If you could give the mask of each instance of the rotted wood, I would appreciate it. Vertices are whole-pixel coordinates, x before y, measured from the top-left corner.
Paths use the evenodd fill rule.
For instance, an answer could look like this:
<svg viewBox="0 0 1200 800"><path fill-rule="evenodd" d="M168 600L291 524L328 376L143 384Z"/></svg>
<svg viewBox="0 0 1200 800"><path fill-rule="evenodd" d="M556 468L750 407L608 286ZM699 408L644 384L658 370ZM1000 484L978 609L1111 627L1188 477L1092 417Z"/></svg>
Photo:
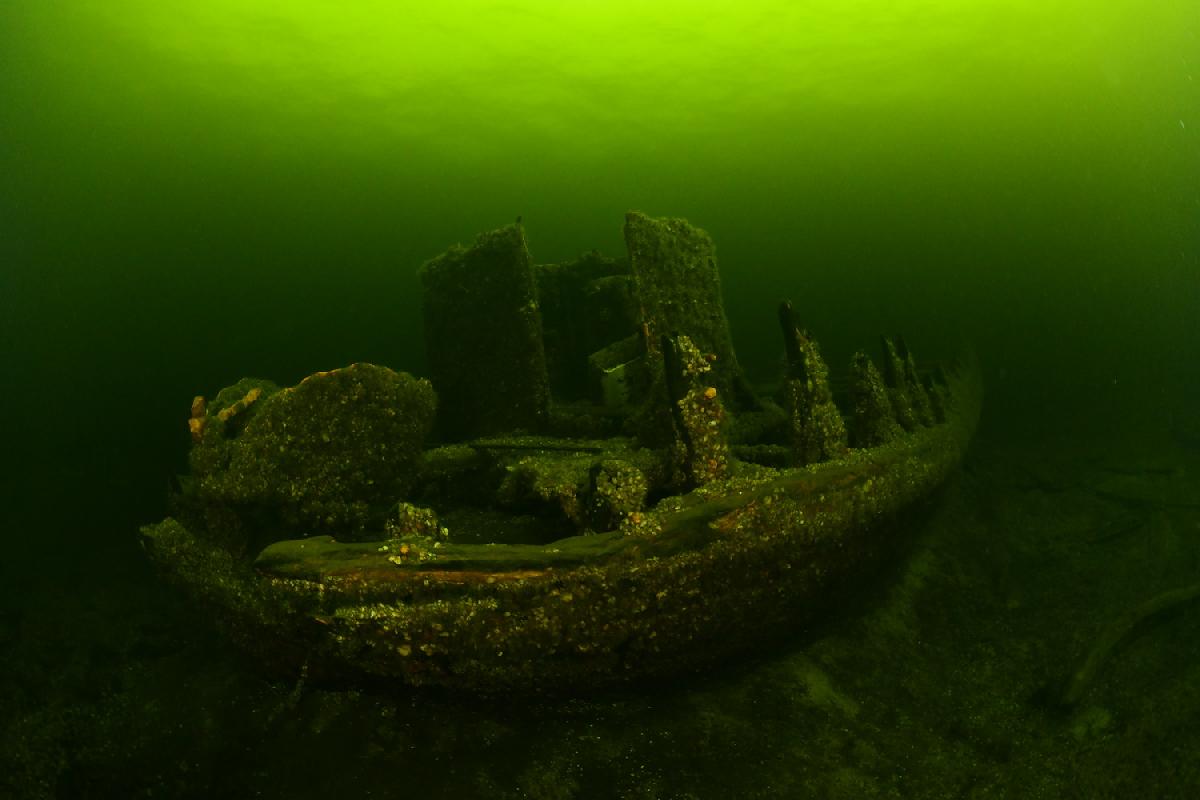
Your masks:
<svg viewBox="0 0 1200 800"><path fill-rule="evenodd" d="M327 536L277 542L264 549L253 565L261 573L276 577L323 581L331 579L354 579L388 583L409 583L414 576L458 582L471 580L527 578L544 572L600 563L616 558L665 557L707 544L721 536L713 521L773 495L808 503L815 510L837 504L838 497L883 474L888 468L915 456L912 448L899 448L884 457L787 471L777 478L747 489L709 498L696 493L683 497L678 508L655 514L658 530L651 536L639 536L615 530L597 534L569 536L544 545L478 544L445 543L429 550L435 556L423 561L415 551L410 559L396 559L395 542L338 542Z"/></svg>

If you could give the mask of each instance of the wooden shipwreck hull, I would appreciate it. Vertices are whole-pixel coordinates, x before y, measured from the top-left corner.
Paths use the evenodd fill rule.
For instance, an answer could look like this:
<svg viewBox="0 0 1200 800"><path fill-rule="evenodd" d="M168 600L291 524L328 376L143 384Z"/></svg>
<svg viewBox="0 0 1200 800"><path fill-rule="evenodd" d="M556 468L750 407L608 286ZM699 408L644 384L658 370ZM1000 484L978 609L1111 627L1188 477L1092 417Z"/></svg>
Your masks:
<svg viewBox="0 0 1200 800"><path fill-rule="evenodd" d="M151 558L246 648L275 667L326 679L389 682L486 692L580 690L696 669L802 624L863 587L872 566L897 549L910 518L961 462L977 422L982 391L971 361L921 384L909 356L885 346L886 386L868 363L850 392L849 437L834 409L823 363L785 305L781 318L791 363L783 408L764 413L735 368L710 373L713 350L730 349L720 330L702 351L686 340L652 330L657 319L642 298L639 353L644 398L629 401L628 426L640 434L619 454L601 453L603 442L549 433L535 439L479 439L513 425L501 419L485 430L469 396L449 405L461 417L437 420L445 441L459 440L469 482L484 453L506 478L499 493L511 503L522 490L557 504L562 529L533 543L490 541L486 531L465 541L438 524L434 511L406 502L392 508L386 530L371 536L373 497L417 497L444 509L453 503L418 441L434 422L428 384L363 364L314 376L290 389L241 382L210 403L193 403L193 469L170 518L141 531ZM559 356L543 354L541 365L519 367L535 377L521 402L504 401L521 415L520 430L555 425L550 374L538 371ZM715 433L727 427L720 396L742 405L744 418L764 415L777 423L740 450ZM536 459L580 452L584 478L553 483ZM316 419L309 409L331 407L348 416ZM673 220L655 235L690 235ZM438 393L469 376L451 375L440 383ZM513 489L526 469L535 488ZM642 240L626 231L634 259ZM609 485L637 486L623 496Z"/></svg>

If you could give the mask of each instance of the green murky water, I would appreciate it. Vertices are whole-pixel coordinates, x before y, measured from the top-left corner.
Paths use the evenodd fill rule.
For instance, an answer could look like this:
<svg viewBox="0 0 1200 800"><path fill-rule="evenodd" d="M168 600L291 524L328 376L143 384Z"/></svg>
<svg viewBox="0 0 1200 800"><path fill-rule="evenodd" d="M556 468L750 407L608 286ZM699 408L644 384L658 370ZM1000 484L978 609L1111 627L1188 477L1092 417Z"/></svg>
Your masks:
<svg viewBox="0 0 1200 800"><path fill-rule="evenodd" d="M402 796L401 788L492 797L945 796L1187 796L1200 778L1195 609L1136 639L1077 716L1054 717L1030 698L1114 616L1147 597L1200 579L1197 469L1200 316L1200 10L1194 2L979 0L748 2L508 2L388 3L9 0L0 7L0 321L4 604L0 628L8 791L33 796L318 796L343 785L359 796ZM736 348L749 371L769 380L781 357L773 304L788 296L836 366L883 331L904 331L917 352L937 355L971 339L986 370L988 397L981 440L917 554L879 609L805 644L654 698L641 693L550 708L495 709L268 684L188 622L190 613L148 575L136 546L136 525L161 517L165 481L184 464L188 399L253 374L288 384L311 372L365 359L420 373L424 367L416 267L448 246L522 216L535 260L551 263L594 248L619 256L624 210L686 217L715 237Z"/></svg>

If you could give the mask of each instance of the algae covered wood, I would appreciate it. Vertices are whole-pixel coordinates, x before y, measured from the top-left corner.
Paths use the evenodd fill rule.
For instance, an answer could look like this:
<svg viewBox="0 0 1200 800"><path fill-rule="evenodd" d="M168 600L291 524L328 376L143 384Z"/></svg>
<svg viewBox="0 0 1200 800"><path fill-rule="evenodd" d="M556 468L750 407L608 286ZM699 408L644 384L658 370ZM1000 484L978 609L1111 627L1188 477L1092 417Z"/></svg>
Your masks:
<svg viewBox="0 0 1200 800"><path fill-rule="evenodd" d="M521 225L514 224L479 236L470 247L456 246L424 265L419 272L424 292L425 340L431 379L439 399L438 430L443 437L454 439L506 432L519 428L536 432L546 423L549 405L549 384L533 267Z"/></svg>
<svg viewBox="0 0 1200 800"><path fill-rule="evenodd" d="M262 574L320 582L369 574L378 585L405 583L411 573L447 573L459 571L490 570L494 581L503 580L507 571L549 570L628 557L645 558L665 557L718 541L729 524L713 524L722 517L763 504L786 501L798 503L816 520L831 506L840 505L856 510L858 517L867 521L888 511L888 507L924 489L911 467L901 473L905 462L921 463L926 469L955 454L955 447L942 436L926 436L927 441L907 441L902 446L857 452L851 457L808 469L770 470L719 483L663 503L663 508L642 515L622 529L596 534L568 536L545 545L467 544L432 542L407 546L403 557L398 556L398 541L340 542L328 536L275 542L262 551L253 564ZM809 530L811 539L824 538L830 533L817 523Z"/></svg>
<svg viewBox="0 0 1200 800"><path fill-rule="evenodd" d="M368 573L381 582L402 582L408 572L444 572L482 570L497 572L575 566L588 560L619 552L630 543L615 531L610 533L568 537L548 545L432 543L424 548L413 544L402 553L398 542L340 542L328 536L276 542L264 549L255 560L254 567L264 574L317 581L350 576L362 577Z"/></svg>
<svg viewBox="0 0 1200 800"><path fill-rule="evenodd" d="M192 402L193 476L184 476L169 519L142 529L143 544L153 561L249 651L277 670L343 682L389 682L482 692L583 691L630 680L691 671L793 630L869 587L870 571L901 546L915 516L961 460L976 424L981 393L973 361L930 384L909 355L888 347L890 383L864 365L853 393L857 445L813 449L789 434L785 415L743 387L724 317L710 239L685 221L629 215L626 230L632 281L622 280L640 314L640 331L586 358L604 381L625 370L642 379L620 403L576 409L551 404L538 302L563 302L557 325L569 324L568 291L539 297L520 225L482 234L471 248L453 248L421 269L440 446L420 445L434 400L404 406L405 393L364 392L359 368L313 376L292 389L240 382L211 404ZM205 488L205 475L228 476L236 489L245 486L227 454L249 442L274 397L300 397L302 387L327 389L314 407L288 406L260 475L276 477L280 487L355 485L306 516L284 513L290 507L274 494L217 495ZM790 323L784 332L808 349L793 380L823 390L807 400L840 422L815 346ZM371 455L401 445L405 481L380 480ZM937 414L913 414L911 394L927 386L939 400ZM403 422L404 437L368 423L376 417ZM579 361L590 346L562 348L555 358ZM739 426L738 450L727 446L726 422ZM364 421L356 417L360 395L373 397ZM350 524L334 513L344 505L360 512ZM361 428L381 435L346 436Z"/></svg>
<svg viewBox="0 0 1200 800"><path fill-rule="evenodd" d="M631 517L620 531L531 548L449 547L445 559L396 561L376 544L337 545L326 541L274 545L262 554L256 570L235 561L172 518L143 530L147 548L202 600L220 608L233 634L265 660L285 667L303 662L313 677L393 681L479 691L577 691L633 679L695 669L791 629L857 591L864 573L902 543L907 520L961 459L978 416L978 384L971 375L951 379L952 404L946 422L833 462L786 470L756 469L661 502L653 511Z"/></svg>
<svg viewBox="0 0 1200 800"><path fill-rule="evenodd" d="M652 372L661 372L660 336L686 334L701 351L715 356L714 383L723 397L733 399L745 394L744 385L732 343L723 303L714 245L708 233L680 218L652 218L636 211L626 215L624 234L642 316Z"/></svg>

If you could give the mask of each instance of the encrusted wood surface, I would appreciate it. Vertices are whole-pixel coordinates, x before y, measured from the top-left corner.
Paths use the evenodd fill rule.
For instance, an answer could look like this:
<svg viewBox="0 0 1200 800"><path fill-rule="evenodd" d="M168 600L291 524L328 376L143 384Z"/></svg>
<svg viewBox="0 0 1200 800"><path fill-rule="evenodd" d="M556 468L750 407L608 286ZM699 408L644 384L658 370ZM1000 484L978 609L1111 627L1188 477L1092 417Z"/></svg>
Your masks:
<svg viewBox="0 0 1200 800"><path fill-rule="evenodd" d="M953 406L944 423L918 429L882 446L852 452L836 461L785 470L748 469L682 496L668 497L618 530L591 536L573 536L545 545L417 545L405 542L340 544L326 537L276 543L265 549L252 567L172 518L143 530L151 556L215 614L246 647L277 667L293 671L303 664L312 678L385 680L485 692L579 690L642 677L675 674L741 652L763 638L789 630L863 589L867 566L885 560L902 542L908 514L936 489L961 460L977 421L980 393L977 378L970 374L951 379Z"/></svg>

